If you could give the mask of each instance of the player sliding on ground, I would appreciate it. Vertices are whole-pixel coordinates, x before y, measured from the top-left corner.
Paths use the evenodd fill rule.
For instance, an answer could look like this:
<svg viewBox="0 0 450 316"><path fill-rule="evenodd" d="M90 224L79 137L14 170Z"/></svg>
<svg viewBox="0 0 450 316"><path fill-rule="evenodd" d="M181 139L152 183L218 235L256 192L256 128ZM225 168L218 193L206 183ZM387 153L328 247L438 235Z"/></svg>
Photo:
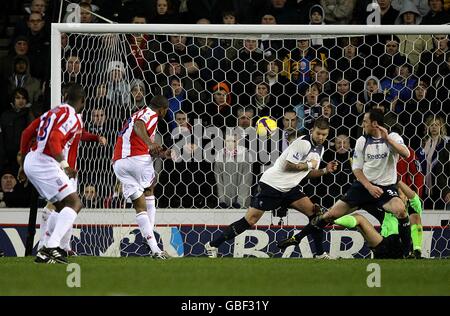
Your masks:
<svg viewBox="0 0 450 316"><path fill-rule="evenodd" d="M396 185L397 179L397 171L396 167L399 155L407 158L410 154L401 137L396 133L389 133L384 127L383 117L382 113L376 110L371 110L365 113L362 125L365 135L360 137L357 141L352 166L356 179L350 188L341 199L336 202L328 212L313 219L301 232L290 238L279 242L277 247L284 249L289 246L299 244L302 238L324 227L338 218L354 211L360 207L368 205L376 206L378 212L386 211L393 213L398 220L399 226L399 233L403 247L403 255L407 257L410 247L410 231L409 220L403 201L399 198Z"/></svg>
<svg viewBox="0 0 450 316"><path fill-rule="evenodd" d="M156 180L152 156L170 157L170 150L163 150L161 146L154 142L158 119L165 117L169 107L168 100L163 96L154 96L150 102L150 106L142 109L134 113L125 123L122 129L119 133L114 150L113 161L113 168L116 176L122 184L123 188L123 194L125 199L130 198L136 211L136 220L140 229L142 237L148 244L155 259L168 259L170 255L160 249L157 243L153 230L155 222L155 199L153 191L153 185Z"/></svg>
<svg viewBox="0 0 450 316"><path fill-rule="evenodd" d="M205 247L208 257L215 258L218 254L218 247L224 242L232 239L257 223L265 211L271 211L280 207L290 207L304 214L310 219L314 217L319 213L321 209L317 204L313 204L309 198L303 193L299 183L306 177L319 177L337 170L338 163L335 161L329 162L325 168L319 170L319 166L324 150L323 145L329 133L329 124L326 119L320 118L315 121L310 135L303 136L292 142L276 161L273 167L264 172L259 181L259 191L251 200L251 204L245 216L229 226L213 240L207 243ZM316 256L321 256L329 258L327 254L323 252L322 243L323 232L321 230L312 235L315 242L316 250Z"/></svg>

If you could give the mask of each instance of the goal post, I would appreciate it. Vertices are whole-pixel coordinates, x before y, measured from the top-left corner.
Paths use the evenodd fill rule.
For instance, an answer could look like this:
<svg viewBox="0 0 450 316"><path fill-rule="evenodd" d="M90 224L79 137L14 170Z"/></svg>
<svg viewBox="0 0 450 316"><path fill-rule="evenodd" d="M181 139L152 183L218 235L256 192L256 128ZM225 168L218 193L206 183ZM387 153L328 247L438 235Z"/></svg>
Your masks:
<svg viewBox="0 0 450 316"><path fill-rule="evenodd" d="M329 207L341 196L352 181L351 150L360 134L361 116L369 106L384 108L389 127L398 128L415 152L435 150L428 143L431 124L441 124L440 140L450 143L444 132L448 122L450 61L432 51L438 42L448 40L450 25L239 25L101 24L53 23L51 29L51 108L61 104L61 86L71 80L82 84L88 92L83 118L88 131L106 136L109 144L104 147L90 143L81 143L78 162L80 195L88 211L80 213L73 242L75 249L82 254L116 256L145 255L141 236L135 224L130 202L123 199L110 162L114 143L124 121L134 110L148 103L153 95L162 94L168 97L171 109L162 126L158 126L157 141L175 152L170 160L154 160L159 179L155 189L158 206L156 230L160 242L174 256L202 256L204 244L227 224L243 216L258 179L286 147L293 130L307 133L316 117L326 116L332 126L325 159L343 159L340 173L302 183L305 192L315 202ZM276 241L285 238L305 223L302 214L284 216L281 209L266 215L263 226L249 231L221 250L226 255L243 256L308 257L311 253L307 239L302 242L300 249L283 253L276 250ZM430 210L450 208L445 196L448 163L439 160L439 169L432 169L432 179L424 178L425 207ZM357 232L332 229L326 231L325 250L345 251L345 256L366 257L370 254ZM441 218L426 229L426 247L429 256L450 256L448 222ZM266 137L259 136L255 129L257 118L271 116L278 124L277 132ZM392 41L398 44L393 52L387 43ZM422 166L435 168L427 162L425 153ZM403 40L413 47L403 51ZM374 91L368 86L372 79L377 87ZM442 146L442 152L448 151L450 146Z"/></svg>

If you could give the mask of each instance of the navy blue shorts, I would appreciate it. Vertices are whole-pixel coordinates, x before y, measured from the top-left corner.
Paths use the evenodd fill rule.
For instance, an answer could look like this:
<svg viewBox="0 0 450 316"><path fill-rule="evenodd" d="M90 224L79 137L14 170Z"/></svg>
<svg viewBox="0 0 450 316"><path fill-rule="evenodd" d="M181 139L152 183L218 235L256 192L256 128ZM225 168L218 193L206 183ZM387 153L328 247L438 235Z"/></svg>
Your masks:
<svg viewBox="0 0 450 316"><path fill-rule="evenodd" d="M260 182L257 194L251 198L250 206L257 209L264 211L270 211L275 210L281 207L287 208L294 202L307 196L303 192L301 187L297 186L287 192L283 192L279 191L272 187L264 183Z"/></svg>
<svg viewBox="0 0 450 316"><path fill-rule="evenodd" d="M391 235L383 238L382 242L372 249L375 259L403 259L403 253L402 244L400 240L399 235L395 234L396 235Z"/></svg>
<svg viewBox="0 0 450 316"><path fill-rule="evenodd" d="M398 196L397 186L395 184L386 186L375 185L383 189L383 194L378 198L374 198L364 186L358 181L354 181L352 185L347 191L340 199L350 205L350 207L363 207L369 206L372 208L381 210L383 205L385 204L393 198Z"/></svg>

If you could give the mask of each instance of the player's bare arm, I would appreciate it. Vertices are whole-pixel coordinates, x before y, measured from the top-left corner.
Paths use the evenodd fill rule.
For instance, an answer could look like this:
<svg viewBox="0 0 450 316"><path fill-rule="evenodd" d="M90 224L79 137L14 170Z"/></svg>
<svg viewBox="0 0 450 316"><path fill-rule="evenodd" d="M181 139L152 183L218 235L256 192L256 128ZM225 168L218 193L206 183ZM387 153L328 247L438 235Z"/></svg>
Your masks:
<svg viewBox="0 0 450 316"><path fill-rule="evenodd" d="M287 163L285 169L287 171L295 171L293 172L306 171L311 170L317 167L318 163L318 161L316 160L311 160L307 162L301 162L297 164L287 161Z"/></svg>
<svg viewBox="0 0 450 316"><path fill-rule="evenodd" d="M162 149L160 145L151 141L150 137L148 135L144 122L140 120L137 120L134 125L134 131L138 137L140 137L148 147L151 155L159 155Z"/></svg>
<svg viewBox="0 0 450 316"><path fill-rule="evenodd" d="M318 170L311 170L309 174L308 175L309 178L313 178L320 177L329 173L332 173L336 171L338 167L338 162L336 161L330 161L332 162L328 162L326 167L322 169Z"/></svg>
<svg viewBox="0 0 450 316"><path fill-rule="evenodd" d="M387 142L394 150L396 152L405 159L409 157L410 153L408 149L405 145L397 143L390 137L389 136L387 129L381 126L379 126L375 121L376 126L380 132L381 133L381 137L387 141Z"/></svg>

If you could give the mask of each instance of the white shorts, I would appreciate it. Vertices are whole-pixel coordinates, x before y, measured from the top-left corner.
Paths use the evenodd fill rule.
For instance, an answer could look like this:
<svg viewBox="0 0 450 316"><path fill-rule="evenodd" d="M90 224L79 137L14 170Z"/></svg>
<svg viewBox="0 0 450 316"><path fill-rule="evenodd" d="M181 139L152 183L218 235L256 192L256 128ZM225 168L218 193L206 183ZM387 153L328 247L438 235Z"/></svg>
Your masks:
<svg viewBox="0 0 450 316"><path fill-rule="evenodd" d="M131 198L133 201L140 197L143 193L145 188L150 187L154 180L155 176L153 165L153 161L150 155L142 155L140 156L136 156L128 157L115 161L113 167L115 174L122 184L123 188L123 194L126 199Z"/></svg>
<svg viewBox="0 0 450 316"><path fill-rule="evenodd" d="M53 203L62 200L69 195L76 192L76 186L72 183L77 182L69 179L65 172L61 169L59 163L54 158L42 153L31 151L26 155L24 163L24 171L28 178L42 197L48 201Z"/></svg>

